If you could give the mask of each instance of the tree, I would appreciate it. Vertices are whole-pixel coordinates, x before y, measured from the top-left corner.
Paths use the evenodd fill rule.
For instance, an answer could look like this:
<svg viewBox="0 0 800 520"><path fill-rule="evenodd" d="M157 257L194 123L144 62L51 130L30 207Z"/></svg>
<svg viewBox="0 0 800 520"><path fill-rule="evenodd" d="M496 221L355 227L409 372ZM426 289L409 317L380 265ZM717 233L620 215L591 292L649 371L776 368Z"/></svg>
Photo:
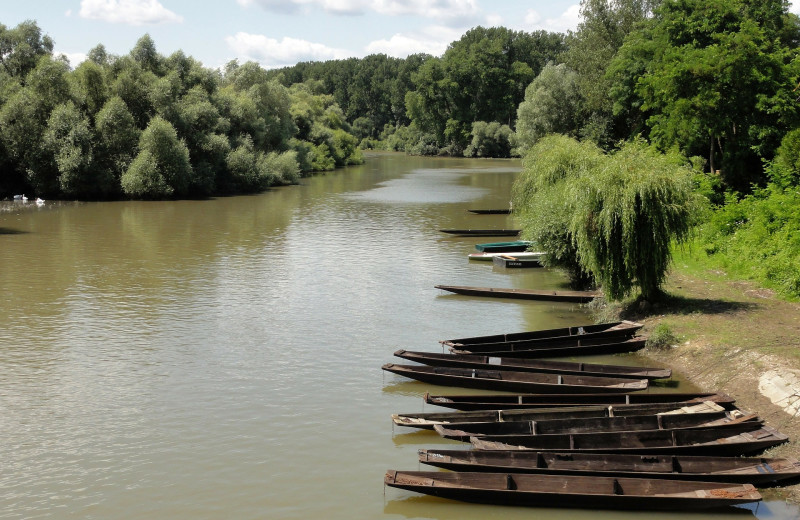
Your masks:
<svg viewBox="0 0 800 520"><path fill-rule="evenodd" d="M592 278L599 282L608 299L621 299L638 286L645 300L658 299L671 257L671 244L687 240L695 215L695 201L692 189L692 173L684 158L675 152L663 155L640 139L623 144L618 151L606 156L593 145L575 141L563 136L552 135L541 140L526 155L524 172L514 187L514 206L523 223L523 235L533 240L548 253L545 258L547 265L566 267L574 279Z"/></svg>
<svg viewBox="0 0 800 520"><path fill-rule="evenodd" d="M619 85L630 85L641 102L641 109L649 113L647 121L651 138L663 151L677 145L685 155L704 155L712 172L721 168L724 179L730 188L746 191L754 183L763 181L762 162L772 158L785 132L796 125L799 114L793 91L800 66L796 44L799 29L794 16L788 14L783 0L664 0L638 35L627 40L613 66ZM619 102L630 100L629 87L611 90ZM644 72L640 64L647 62Z"/></svg>
<svg viewBox="0 0 800 520"><path fill-rule="evenodd" d="M71 101L55 108L49 117L47 127L42 140L44 146L52 155L58 170L58 179L61 192L69 196L84 195L95 196L99 193L111 191L114 180L110 175L104 175L96 176L93 168L92 143L92 133L88 119L82 115Z"/></svg>
<svg viewBox="0 0 800 520"><path fill-rule="evenodd" d="M144 198L162 198L187 194L190 183L192 171L187 146L179 139L175 130L170 123L160 117L156 116L141 135L139 142L139 153L121 179L122 188L126 195Z"/></svg>
<svg viewBox="0 0 800 520"><path fill-rule="evenodd" d="M547 65L526 90L525 99L519 106L517 113L517 144L520 150L526 150L547 134L557 133L576 137L583 120L583 110L584 100L579 87L578 75L564 64L556 65L551 64Z"/></svg>
<svg viewBox="0 0 800 520"><path fill-rule="evenodd" d="M29 72L34 69L42 56L52 56L54 42L49 36L42 36L41 30L34 21L28 20L21 23L13 29L9 29L4 25L0 23L0 70L10 76L24 79Z"/></svg>

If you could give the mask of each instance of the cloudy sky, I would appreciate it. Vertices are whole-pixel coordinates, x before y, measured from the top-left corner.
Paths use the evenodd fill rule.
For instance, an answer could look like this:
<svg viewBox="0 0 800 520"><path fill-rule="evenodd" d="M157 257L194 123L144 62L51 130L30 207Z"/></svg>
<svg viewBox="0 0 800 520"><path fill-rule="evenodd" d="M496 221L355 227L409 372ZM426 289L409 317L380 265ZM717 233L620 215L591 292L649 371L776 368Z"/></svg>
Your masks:
<svg viewBox="0 0 800 520"><path fill-rule="evenodd" d="M43 31L54 39L56 52L66 54L74 67L89 50L101 42L111 54L126 54L145 33L150 34L161 54L168 55L179 49L210 67L220 67L230 60L255 61L268 68L291 65L300 61L337 59L379 53L400 57L419 52L441 55L449 43L460 38L467 29L477 26L502 26L517 30L567 31L576 27L579 21L579 0L214 0L207 2L191 0L6 0L0 6L0 23L12 28L24 20L34 19Z"/></svg>

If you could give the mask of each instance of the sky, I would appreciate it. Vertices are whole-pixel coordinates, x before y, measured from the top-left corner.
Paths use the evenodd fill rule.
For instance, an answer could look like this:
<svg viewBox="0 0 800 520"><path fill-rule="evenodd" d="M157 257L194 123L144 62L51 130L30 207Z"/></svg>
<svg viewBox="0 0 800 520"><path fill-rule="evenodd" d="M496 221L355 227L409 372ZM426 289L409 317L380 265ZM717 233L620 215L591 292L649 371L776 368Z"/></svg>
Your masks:
<svg viewBox="0 0 800 520"><path fill-rule="evenodd" d="M443 54L448 44L459 39L469 28L501 26L515 30L564 32L575 29L579 22L579 0L209 0L3 0L0 6L0 22L9 29L26 20L35 20L42 31L54 40L56 53L66 55L74 68L94 46L102 43L110 54L127 55L140 37L148 33L163 56L180 50L200 61L207 67L218 68L235 59L241 63L256 61L266 68L282 67L302 61L323 61L381 53L400 58L422 52L437 56ZM800 9L792 7L792 12L800 13Z"/></svg>

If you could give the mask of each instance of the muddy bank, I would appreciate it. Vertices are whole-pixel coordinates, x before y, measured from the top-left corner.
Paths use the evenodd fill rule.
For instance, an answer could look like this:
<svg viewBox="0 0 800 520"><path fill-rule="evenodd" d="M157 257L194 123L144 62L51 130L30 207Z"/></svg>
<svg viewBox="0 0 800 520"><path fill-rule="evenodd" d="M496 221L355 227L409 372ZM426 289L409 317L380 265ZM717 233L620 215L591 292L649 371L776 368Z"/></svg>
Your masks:
<svg viewBox="0 0 800 520"><path fill-rule="evenodd" d="M680 272L673 272L664 286L670 297L666 302L646 307L621 311L618 316L643 322L647 333L660 323L667 324L679 339L678 344L666 349L648 349L642 353L655 362L670 367L703 390L724 392L736 398L739 408L759 414L770 425L789 435L791 441L768 451L769 456L800 457L800 311L800 304L778 300L772 292L745 282L729 280L723 272L709 272L707 278L699 279ZM800 503L800 483L773 490L767 490L764 495Z"/></svg>

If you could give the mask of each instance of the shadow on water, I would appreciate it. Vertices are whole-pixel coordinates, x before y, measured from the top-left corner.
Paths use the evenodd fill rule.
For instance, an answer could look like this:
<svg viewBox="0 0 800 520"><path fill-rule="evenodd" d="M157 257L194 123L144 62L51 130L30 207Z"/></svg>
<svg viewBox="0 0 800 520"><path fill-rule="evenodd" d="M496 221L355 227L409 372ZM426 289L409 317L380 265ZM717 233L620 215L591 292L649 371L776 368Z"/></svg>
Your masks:
<svg viewBox="0 0 800 520"><path fill-rule="evenodd" d="M413 496L403 499L387 499L384 508L384 514L399 515L406 518L457 518L451 514L454 504L461 504L458 517L461 520L486 518L497 513L496 506L466 503L425 495L423 496ZM645 516L650 520L674 518L674 512L654 512L611 510L558 510L550 508L503 506L504 512L503 518L509 519L524 518L545 518L562 514L566 511L570 512L570 518L600 520L623 519L637 520ZM688 520L712 519L717 520L756 518L752 510L741 507L731 507L727 508L689 512L680 511L681 519ZM386 498L392 497L391 493L404 492L385 486Z"/></svg>

